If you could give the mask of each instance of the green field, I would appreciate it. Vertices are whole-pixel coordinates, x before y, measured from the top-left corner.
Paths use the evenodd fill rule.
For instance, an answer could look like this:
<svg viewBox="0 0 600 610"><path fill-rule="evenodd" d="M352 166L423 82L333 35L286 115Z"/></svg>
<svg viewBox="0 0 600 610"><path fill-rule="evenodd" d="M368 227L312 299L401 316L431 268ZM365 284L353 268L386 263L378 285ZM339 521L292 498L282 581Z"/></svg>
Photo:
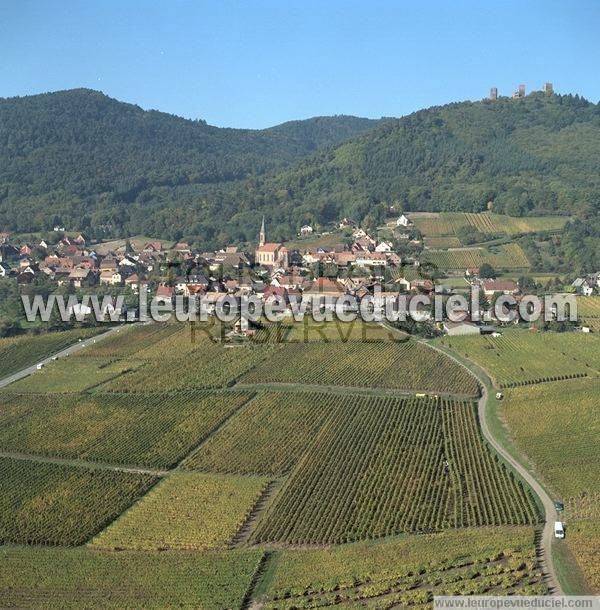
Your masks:
<svg viewBox="0 0 600 610"><path fill-rule="evenodd" d="M54 354L63 350L81 339L85 339L99 333L103 329L93 328L81 329L35 335L28 335L11 338L0 339L0 379L10 375L49 357Z"/></svg>
<svg viewBox="0 0 600 610"><path fill-rule="evenodd" d="M268 483L268 479L256 477L235 477L223 475L207 475L196 473L173 473L163 479L140 501L92 541L91 547L110 549L164 550L169 549L188 550L225 549L243 524Z"/></svg>
<svg viewBox="0 0 600 610"><path fill-rule="evenodd" d="M0 458L0 542L64 545L68 546L82 544L115 518L145 492L157 480L151 476L104 470L96 470L23 460Z"/></svg>
<svg viewBox="0 0 600 610"><path fill-rule="evenodd" d="M256 594L265 609L280 609L339 606L344 603L355 601L363 603L379 602L378 608L388 608L395 598L408 605L411 595L425 596L425 601L430 601L431 594L476 593L504 592L510 589L522 593L544 593L545 589L535 562L532 527L497 527L447 531L439 534L420 536L408 535L323 549L289 550L277 551L268 563L268 568Z"/></svg>
<svg viewBox="0 0 600 610"><path fill-rule="evenodd" d="M293 467L326 421L351 401L360 400L355 397L320 393L290 392L266 392L258 395L249 406L232 419L205 443L197 453L185 461L185 468L214 472L252 474L283 475Z"/></svg>
<svg viewBox="0 0 600 610"><path fill-rule="evenodd" d="M481 336L455 337L445 337L440 343L455 350L461 355L474 361L487 371L499 386L507 387L586 376L596 376L600 370L600 338L596 335L587 335L579 333L533 333L517 330L504 332L501 337Z"/></svg>
<svg viewBox="0 0 600 610"><path fill-rule="evenodd" d="M240 379L244 383L292 383L356 387L389 388L437 393L450 393L468 396L478 395L477 380L463 368L444 356L414 341L398 342L371 342L370 343L354 342L328 344L315 342L309 343L285 344L269 358L261 362Z"/></svg>
<svg viewBox="0 0 600 610"><path fill-rule="evenodd" d="M159 610L174 608L201 608L205 610L238 609L241 604L262 555L261 550L195 553L102 552L85 549L0 547L0 605L4 607L53 610L57 608L80 609L99 609L148 608Z"/></svg>
<svg viewBox="0 0 600 610"><path fill-rule="evenodd" d="M11 451L122 464L131 464L162 468L173 467L218 426L252 396L252 392L187 392L174 394L130 395L104 394L70 394L64 395L48 394L37 396L34 403L28 395L0 393L0 450Z"/></svg>
<svg viewBox="0 0 600 610"><path fill-rule="evenodd" d="M287 481L253 534L254 542L285 542L297 544L322 542L337 543L414 531L430 531L462 526L493 525L534 523L537 519L534 501L490 453L480 438L473 404L446 400L376 398L350 404L325 426Z"/></svg>
<svg viewBox="0 0 600 610"><path fill-rule="evenodd" d="M491 265L494 269L519 270L529 270L530 264L522 248L516 242L487 248L479 247L465 248L446 250L424 250L424 260L435 265L438 269L453 270L465 270L469 268L478 268L485 264Z"/></svg>

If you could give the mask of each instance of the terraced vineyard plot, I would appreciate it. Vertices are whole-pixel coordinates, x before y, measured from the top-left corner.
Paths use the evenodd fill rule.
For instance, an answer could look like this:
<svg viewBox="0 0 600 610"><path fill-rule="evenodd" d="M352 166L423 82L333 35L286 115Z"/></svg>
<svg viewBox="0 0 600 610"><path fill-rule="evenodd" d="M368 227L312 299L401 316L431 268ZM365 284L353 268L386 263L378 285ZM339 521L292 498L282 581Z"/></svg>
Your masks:
<svg viewBox="0 0 600 610"><path fill-rule="evenodd" d="M41 395L32 400L30 396L0 393L0 446L3 450L123 464L131 464L162 468L174 466L220 424L252 396L252 392L185 392L187 393L142 395L96 394Z"/></svg>
<svg viewBox="0 0 600 610"><path fill-rule="evenodd" d="M285 344L270 358L263 361L241 378L242 383L294 383L364 387L394 388L437 393L451 393L474 397L478 392L477 380L463 368L442 354L413 341L402 342L381 342L367 343L355 342Z"/></svg>
<svg viewBox="0 0 600 610"><path fill-rule="evenodd" d="M86 541L141 496L157 480L150 476L104 470L90 470L82 468L4 458L0 458L0 542L66 545L77 545Z"/></svg>
<svg viewBox="0 0 600 610"><path fill-rule="evenodd" d="M104 329L92 328L48 333L38 335L29 335L11 338L0 339L0 379L8 376L65 349L71 345L77 343L79 339L85 339L100 332Z"/></svg>
<svg viewBox="0 0 600 610"><path fill-rule="evenodd" d="M455 236L461 228L468 227L488 235L512 235L544 231L552 231L560 229L567 223L568 217L560 216L514 217L486 212L480 213L444 212L437 214L431 214L421 217L417 215L414 218L415 225L425 237L432 238Z"/></svg>
<svg viewBox="0 0 600 610"><path fill-rule="evenodd" d="M427 250L423 253L425 259L440 269L458 270L479 267L484 264L489 264L496 269L507 269L512 270L517 269L524 270L529 268L530 264L522 248L516 242L493 247L495 249L478 247L449 250Z"/></svg>
<svg viewBox="0 0 600 610"><path fill-rule="evenodd" d="M280 475L290 470L311 443L325 421L350 401L353 397L301 392L260 393L245 410L233 418L204 444L198 452L185 462L186 468L215 472Z"/></svg>
<svg viewBox="0 0 600 610"><path fill-rule="evenodd" d="M124 327L117 333L95 344L90 345L88 348L78 353L78 357L97 357L114 359L130 356L143 349L179 331L178 325L172 324L157 324L138 325Z"/></svg>
<svg viewBox="0 0 600 610"><path fill-rule="evenodd" d="M82 392L137 368L143 364L139 361L114 360L103 358L88 358L66 357L49 364L39 371L8 386L11 391L23 393Z"/></svg>
<svg viewBox="0 0 600 610"><path fill-rule="evenodd" d="M308 602L318 605L339 607L340 602L379 602L380 607L388 607L381 597L405 593L409 591L424 593L431 591L441 595L443 591L465 594L474 586L486 592L495 591L506 593L514 587L518 590L527 590L531 582L541 594L545 592L536 562L532 528L521 526L451 530L433 535L418 536L410 535L322 549L300 549L277 551L269 562L267 572L257 591L257 598L266 610L273 608L304 608Z"/></svg>
<svg viewBox="0 0 600 610"><path fill-rule="evenodd" d="M517 388L507 391L501 411L521 452L530 458L549 486L564 498L577 497L583 492L589 494L597 490L600 479L600 456L597 449L597 444L600 437L600 378L563 381Z"/></svg>
<svg viewBox="0 0 600 610"><path fill-rule="evenodd" d="M164 479L139 502L102 533L93 540L92 546L100 548L155 549L210 549L225 548L241 527L268 483L268 479L256 477L234 477L219 475L206 475L195 473L172 473Z"/></svg>
<svg viewBox="0 0 600 610"><path fill-rule="evenodd" d="M437 249L454 248L458 248L462 246L462 245L458 237L450 236L440 236L436 237L424 237L424 245L426 248Z"/></svg>
<svg viewBox="0 0 600 610"><path fill-rule="evenodd" d="M308 453L293 471L253 534L254 542L338 543L405 532L436 530L459 526L517 524L534 523L537 518L533 500L479 441L474 406L470 403L416 399L381 398L353 404L326 424Z"/></svg>
<svg viewBox="0 0 600 610"><path fill-rule="evenodd" d="M58 608L74 609L143 608L162 610L169 608L200 608L208 610L238 609L241 604L263 552L256 550L201 553L175 553L103 552L80 549L1 547L0 552L0 606L4 607L54 610Z"/></svg>
<svg viewBox="0 0 600 610"><path fill-rule="evenodd" d="M474 361L488 371L491 377L502 387L512 387L521 385L589 375L597 375L600 370L600 340L597 336L578 333L530 333L522 331L510 331L497 338L478 336L444 338L441 343L455 350L460 354Z"/></svg>

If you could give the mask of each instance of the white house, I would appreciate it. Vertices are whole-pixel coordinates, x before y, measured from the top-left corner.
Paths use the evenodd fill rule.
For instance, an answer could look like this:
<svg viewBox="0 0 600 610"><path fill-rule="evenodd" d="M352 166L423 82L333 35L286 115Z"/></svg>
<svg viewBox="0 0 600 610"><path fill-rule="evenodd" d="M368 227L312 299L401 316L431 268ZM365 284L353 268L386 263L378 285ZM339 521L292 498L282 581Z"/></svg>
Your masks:
<svg viewBox="0 0 600 610"><path fill-rule="evenodd" d="M408 217L404 214L403 214L396 220L396 225L399 226L407 227L412 225L412 223Z"/></svg>
<svg viewBox="0 0 600 610"><path fill-rule="evenodd" d="M393 249L392 244L388 242L384 241L382 241L375 247L375 251L378 252L382 252L387 253L392 251Z"/></svg>
<svg viewBox="0 0 600 610"><path fill-rule="evenodd" d="M300 230L300 235L303 236L308 236L313 234L313 227L309 225L303 225Z"/></svg>
<svg viewBox="0 0 600 610"><path fill-rule="evenodd" d="M572 285L575 289L578 294L585 296L590 296L594 293L594 288L592 284L585 278L578 278L573 281Z"/></svg>

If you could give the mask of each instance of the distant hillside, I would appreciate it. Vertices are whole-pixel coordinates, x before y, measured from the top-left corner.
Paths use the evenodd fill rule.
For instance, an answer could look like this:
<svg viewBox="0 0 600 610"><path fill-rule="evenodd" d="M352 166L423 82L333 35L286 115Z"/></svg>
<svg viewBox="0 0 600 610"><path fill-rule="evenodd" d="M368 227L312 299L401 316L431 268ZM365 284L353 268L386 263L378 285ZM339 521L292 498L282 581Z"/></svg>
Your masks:
<svg viewBox="0 0 600 610"><path fill-rule="evenodd" d="M0 226L23 230L49 227L54 215L63 224L74 225L87 215L91 224L104 223L121 224L121 208L133 202L174 203L173 199L152 193L155 187L172 188L242 179L291 164L325 146L333 145L372 128L378 121L347 116L322 117L286 123L266 130L225 129L155 111L145 111L137 106L120 102L93 90L79 89L19 98L0 99ZM176 202L186 205L190 197L175 198ZM31 213L19 214L25 202Z"/></svg>
<svg viewBox="0 0 600 610"><path fill-rule="evenodd" d="M221 129L115 101L95 91L78 90L0 101L0 225L25 230L50 226L56 219L66 226L97 231L100 226L116 236L141 233L173 239L181 236L210 245L255 239L261 214L267 215L270 238L283 238L293 236L302 222L325 224L346 215L371 225L381 223L394 203L396 210L437 210L480 211L491 207L495 212L516 215L560 213L597 219L600 199L600 107L577 96L532 94L523 99L455 103L423 110L403 118L377 122L351 117L324 117L288 123L262 131Z"/></svg>
<svg viewBox="0 0 600 610"><path fill-rule="evenodd" d="M384 206L377 205L396 203L398 209L411 210L483 211L490 201L494 211L517 216L547 212L582 213L596 209L600 200L600 107L577 96L546 95L537 92L524 99L457 103L420 111L401 119L388 122L374 130L301 162L295 168L258 180L250 196L273 206L277 222L285 222L285 216L300 217L317 213L319 220L324 221L352 214L360 219L369 214L382 218Z"/></svg>

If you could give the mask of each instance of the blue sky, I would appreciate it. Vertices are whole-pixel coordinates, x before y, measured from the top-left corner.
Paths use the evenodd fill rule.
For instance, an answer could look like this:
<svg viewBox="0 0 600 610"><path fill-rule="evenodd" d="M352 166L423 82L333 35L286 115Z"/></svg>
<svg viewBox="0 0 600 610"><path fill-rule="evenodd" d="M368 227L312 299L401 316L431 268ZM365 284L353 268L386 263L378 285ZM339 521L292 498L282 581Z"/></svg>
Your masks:
<svg viewBox="0 0 600 610"><path fill-rule="evenodd" d="M187 1L179 0L0 0L0 98L78 87L96 88L115 98L221 126L262 128L288 120L326 114L352 114L371 117L398 116L436 104L484 97L492 84L508 95L520 81L537 90L548 79L559 92L577 92L597 103L600 99L600 4L597 0L564 2L495 0L434 2L306 0Z"/></svg>

